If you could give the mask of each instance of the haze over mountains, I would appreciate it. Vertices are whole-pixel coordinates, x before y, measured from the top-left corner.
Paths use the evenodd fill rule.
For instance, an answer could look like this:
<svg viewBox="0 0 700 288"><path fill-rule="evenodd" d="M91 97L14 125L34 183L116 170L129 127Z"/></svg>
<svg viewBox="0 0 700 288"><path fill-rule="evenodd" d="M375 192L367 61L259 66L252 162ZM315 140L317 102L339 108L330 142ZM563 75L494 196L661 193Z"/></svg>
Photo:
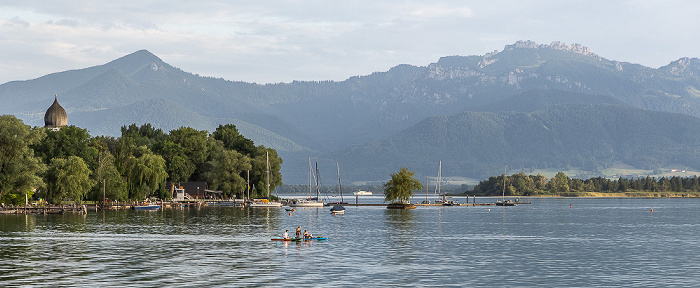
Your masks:
<svg viewBox="0 0 700 288"><path fill-rule="evenodd" d="M424 67L398 65L388 71L353 77L341 82L297 82L260 85L198 76L171 66L149 52L142 50L100 66L55 73L31 80L10 82L0 85L0 114L13 114L33 126L43 126L43 115L55 94L68 113L69 123L89 130L91 134L118 136L122 125L150 123L166 131L184 126L211 131L220 124L233 123L247 137L259 144L275 148L283 159L283 181L288 184L307 183L308 155L321 166L324 179L335 179L335 162L340 162L342 181L369 181L384 180L404 166L424 177L437 174L437 162L443 160L443 175L481 178L501 174L504 164L519 169L582 167L594 173L602 168L621 163L644 169L657 169L669 164L700 168L700 72L700 58L682 58L658 69L605 59L585 47L554 42L548 46L521 40L499 51L480 56L450 56Z"/></svg>

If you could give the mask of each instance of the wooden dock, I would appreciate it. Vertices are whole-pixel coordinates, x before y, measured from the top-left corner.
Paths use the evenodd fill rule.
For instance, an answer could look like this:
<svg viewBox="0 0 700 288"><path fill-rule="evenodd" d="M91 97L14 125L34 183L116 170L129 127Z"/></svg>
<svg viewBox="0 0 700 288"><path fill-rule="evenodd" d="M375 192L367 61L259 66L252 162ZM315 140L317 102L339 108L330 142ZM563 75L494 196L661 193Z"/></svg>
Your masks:
<svg viewBox="0 0 700 288"><path fill-rule="evenodd" d="M435 204L414 204L412 205L419 206L441 207L458 206L493 206L496 204L494 203L474 203L464 204L460 203L460 204L451 205ZM356 207L369 206L383 206L385 207L389 205L385 203L375 204L377 203L358 203L356 204L343 204L343 206L352 206Z"/></svg>
<svg viewBox="0 0 700 288"><path fill-rule="evenodd" d="M87 205L78 205L76 206L26 206L14 207L11 209L4 210L0 210L0 214L44 214L42 215L51 214L60 214L73 213L86 214L88 210Z"/></svg>

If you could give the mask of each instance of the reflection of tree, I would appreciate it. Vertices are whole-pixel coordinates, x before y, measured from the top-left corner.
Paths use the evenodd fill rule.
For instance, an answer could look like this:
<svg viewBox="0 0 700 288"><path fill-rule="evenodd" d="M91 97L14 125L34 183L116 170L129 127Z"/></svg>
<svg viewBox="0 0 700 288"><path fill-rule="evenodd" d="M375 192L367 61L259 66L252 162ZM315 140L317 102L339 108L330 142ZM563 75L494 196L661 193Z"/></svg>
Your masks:
<svg viewBox="0 0 700 288"><path fill-rule="evenodd" d="M410 251L414 251L418 242L416 241L415 236L419 234L416 229L415 210L397 209L384 209L385 222L387 226L387 235L390 240L389 248L387 252L397 256L390 257L396 261L395 265L400 265L414 263L416 259Z"/></svg>
<svg viewBox="0 0 700 288"><path fill-rule="evenodd" d="M415 232L411 230L413 230L415 225L414 216L413 210L401 209L387 209L384 211L386 222L390 229L394 228L398 230L402 233L409 232Z"/></svg>

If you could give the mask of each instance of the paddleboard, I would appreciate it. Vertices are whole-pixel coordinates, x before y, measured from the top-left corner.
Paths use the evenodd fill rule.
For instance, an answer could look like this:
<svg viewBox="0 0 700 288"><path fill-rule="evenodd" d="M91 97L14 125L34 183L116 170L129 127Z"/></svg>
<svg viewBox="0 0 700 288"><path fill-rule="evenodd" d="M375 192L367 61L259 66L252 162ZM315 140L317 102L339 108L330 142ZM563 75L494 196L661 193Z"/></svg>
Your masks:
<svg viewBox="0 0 700 288"><path fill-rule="evenodd" d="M273 241L295 241L296 238L288 238L276 237L271 239Z"/></svg>
<svg viewBox="0 0 700 288"><path fill-rule="evenodd" d="M305 239L297 239L295 238L291 241L303 241L320 240L325 240L329 239L327 237L323 237L317 236L318 237L314 237Z"/></svg>

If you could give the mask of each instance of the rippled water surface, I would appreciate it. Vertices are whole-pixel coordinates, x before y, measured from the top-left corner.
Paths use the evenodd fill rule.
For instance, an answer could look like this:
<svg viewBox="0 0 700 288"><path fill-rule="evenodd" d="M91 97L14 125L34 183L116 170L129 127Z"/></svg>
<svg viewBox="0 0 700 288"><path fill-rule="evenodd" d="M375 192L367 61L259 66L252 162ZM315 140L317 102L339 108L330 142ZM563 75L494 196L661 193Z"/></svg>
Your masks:
<svg viewBox="0 0 700 288"><path fill-rule="evenodd" d="M700 287L700 199L595 199L534 198L532 204L513 207L420 207L414 210L390 210L383 207L347 207L345 215L330 215L328 208L298 209L290 214L283 209L266 209L223 207L168 209L161 211L118 211L92 212L85 215L0 215L0 286L261 286L284 285L320 286L514 286L584 287L599 286L671 286ZM287 228L292 235L298 225L316 235L326 236L330 240L301 243L272 242L270 238L280 236ZM361 200L378 201L378 197L369 197ZM493 202L493 199L476 199L482 202Z"/></svg>

